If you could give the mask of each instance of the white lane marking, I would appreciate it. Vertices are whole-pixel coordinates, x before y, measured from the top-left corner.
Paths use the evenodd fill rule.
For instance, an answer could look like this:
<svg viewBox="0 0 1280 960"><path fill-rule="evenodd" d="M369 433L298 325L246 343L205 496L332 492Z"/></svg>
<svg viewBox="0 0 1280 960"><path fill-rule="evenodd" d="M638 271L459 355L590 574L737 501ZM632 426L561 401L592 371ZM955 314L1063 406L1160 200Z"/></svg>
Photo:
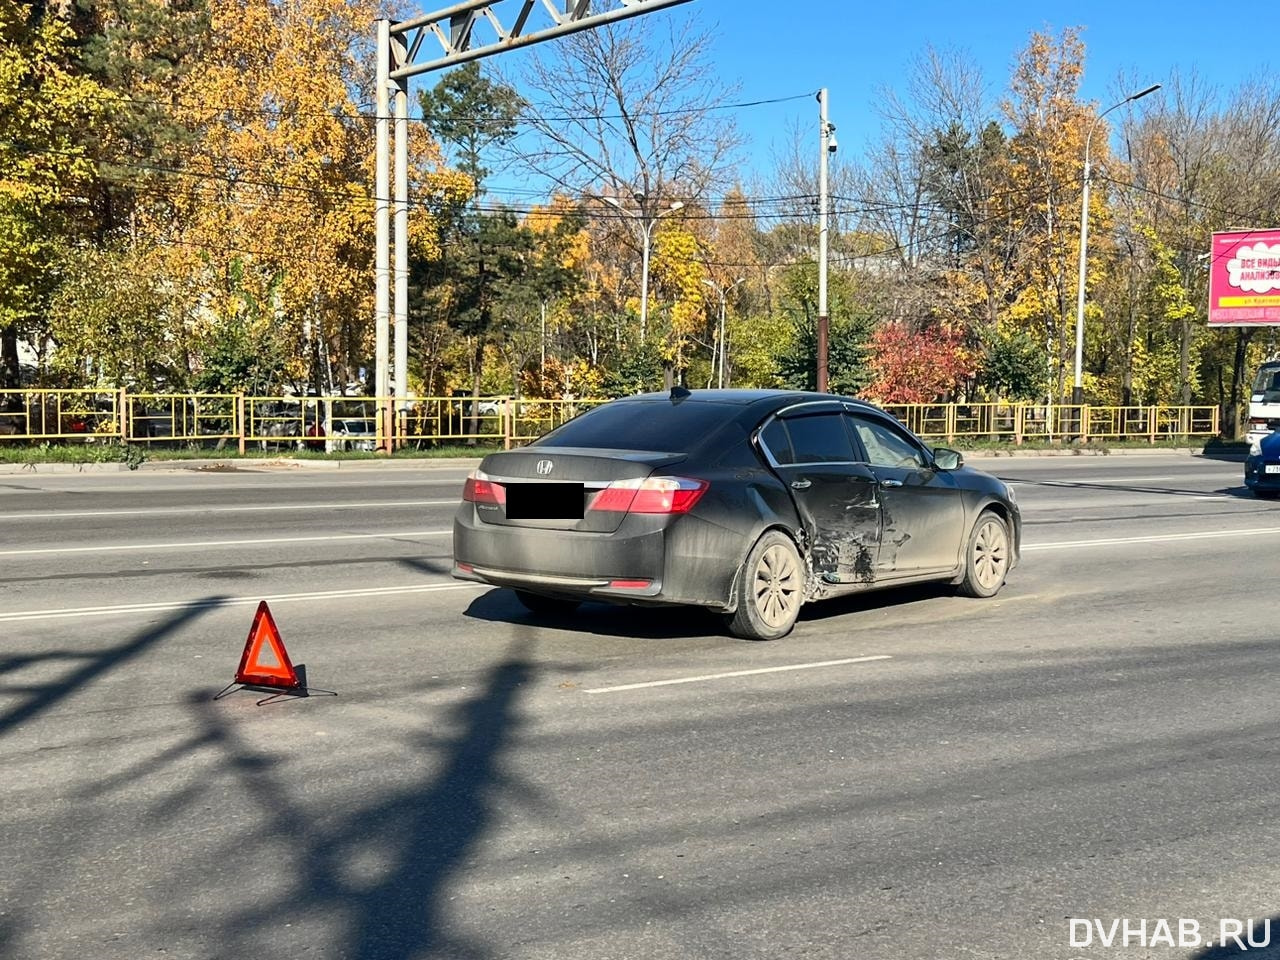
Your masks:
<svg viewBox="0 0 1280 960"><path fill-rule="evenodd" d="M1004 478L1007 482L1040 485L1058 485L1073 486L1081 484L1108 483L1129 483L1167 481L1177 479L1184 479L1171 476L1159 476L1157 477L1098 478L1083 478L1079 480L1049 479L1041 480L1029 478ZM1187 475L1190 476L1218 476L1218 474L1204 474L1202 475Z"/></svg>
<svg viewBox="0 0 1280 960"><path fill-rule="evenodd" d="M746 670L686 677L664 680L643 682L598 688L586 689L586 694L601 694L673 685L790 671L811 669L891 659L889 655L875 655L862 657Z"/></svg>
<svg viewBox="0 0 1280 960"><path fill-rule="evenodd" d="M0 551L0 557L138 551L152 550L267 545L312 542L329 542L433 536L439 536L451 533L450 529L434 530L391 531L379 533L357 534L341 534L317 536L176 542L74 547L36 548Z"/></svg>
<svg viewBox="0 0 1280 960"><path fill-rule="evenodd" d="M1280 527L1264 527L1233 530L1221 530L1186 533L1063 541L1022 545L1022 551L1044 551L1082 547L1185 541L1229 537L1243 537L1267 535L1280 536Z"/></svg>
<svg viewBox="0 0 1280 960"><path fill-rule="evenodd" d="M78 618L168 611L186 609L199 609L254 605L265 599L269 604L437 592L465 589L489 588L486 584L463 583L448 583L394 587L361 588L303 593L186 600L104 606L20 611L0 614L0 622L28 621L32 620Z"/></svg>
<svg viewBox="0 0 1280 960"><path fill-rule="evenodd" d="M1135 495L1130 494L1121 499L1108 500L1101 503L1084 504L1067 498L1054 499L1040 502L1028 501L1020 501L1021 512L1024 516L1029 513L1060 513L1073 510L1090 509L1116 508L1128 506L1143 507L1169 506L1174 507L1183 503L1204 501L1231 502L1244 508L1250 506L1250 502L1237 496L1205 494L1200 495L1182 494L1174 494L1175 500L1169 501L1170 494L1152 494ZM1110 518L1097 518L1096 522L1106 522ZM1159 519L1165 519L1166 515L1161 515Z"/></svg>
<svg viewBox="0 0 1280 960"><path fill-rule="evenodd" d="M131 516L169 516L206 514L320 510L351 508L393 508L442 505L455 505L461 502L459 498L443 500L419 500L312 503L246 506L192 507L130 509L88 511L55 511L36 513L15 513L0 515L0 522L13 520L124 517Z"/></svg>

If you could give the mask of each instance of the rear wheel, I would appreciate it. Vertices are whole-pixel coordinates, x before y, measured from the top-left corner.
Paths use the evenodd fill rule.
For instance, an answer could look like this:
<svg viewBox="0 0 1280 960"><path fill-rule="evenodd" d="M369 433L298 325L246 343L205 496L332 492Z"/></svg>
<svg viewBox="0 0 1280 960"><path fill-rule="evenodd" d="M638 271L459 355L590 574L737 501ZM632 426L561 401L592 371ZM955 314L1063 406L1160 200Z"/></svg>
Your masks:
<svg viewBox="0 0 1280 960"><path fill-rule="evenodd" d="M580 601L546 596L521 590L514 590L516 597L525 608L532 613L544 616L568 616L580 605Z"/></svg>
<svg viewBox="0 0 1280 960"><path fill-rule="evenodd" d="M994 512L986 511L980 515L971 532L966 551L964 579L960 583L960 592L968 597L985 598L994 596L1004 584L1008 570L1011 550L1009 532L1005 521Z"/></svg>
<svg viewBox="0 0 1280 960"><path fill-rule="evenodd" d="M804 570L798 550L792 540L780 531L772 530L764 534L749 553L737 582L736 610L728 622L730 631L736 636L751 640L772 640L784 636L792 630L804 598Z"/></svg>

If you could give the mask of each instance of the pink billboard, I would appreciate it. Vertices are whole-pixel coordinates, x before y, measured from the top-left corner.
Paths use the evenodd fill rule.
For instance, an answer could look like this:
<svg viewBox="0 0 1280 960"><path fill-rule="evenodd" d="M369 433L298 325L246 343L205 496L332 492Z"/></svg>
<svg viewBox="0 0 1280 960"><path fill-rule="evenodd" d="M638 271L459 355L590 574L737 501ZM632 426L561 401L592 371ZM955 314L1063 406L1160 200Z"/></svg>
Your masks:
<svg viewBox="0 0 1280 960"><path fill-rule="evenodd" d="M1213 233L1209 275L1209 326L1280 325L1280 229Z"/></svg>

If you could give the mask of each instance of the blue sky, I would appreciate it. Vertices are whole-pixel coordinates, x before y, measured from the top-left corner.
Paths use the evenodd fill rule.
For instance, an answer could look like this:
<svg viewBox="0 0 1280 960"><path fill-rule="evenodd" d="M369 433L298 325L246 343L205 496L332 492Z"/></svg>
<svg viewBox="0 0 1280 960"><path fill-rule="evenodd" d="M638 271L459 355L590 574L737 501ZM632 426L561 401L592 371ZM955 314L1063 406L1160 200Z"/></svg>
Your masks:
<svg viewBox="0 0 1280 960"><path fill-rule="evenodd" d="M865 3L858 0L695 0L677 7L646 14L641 18L689 17L713 34L711 66L724 82L739 89L729 100L740 104L794 97L786 102L734 109L733 116L749 142L742 156L744 179L770 173L775 148L786 147L796 126L816 132L818 107L813 94L824 85L830 93L830 118L837 125L841 161L858 159L879 134L878 95L886 87L902 90L910 65L929 47L964 53L983 70L993 104L1004 94L1013 62L1035 29L1056 34L1066 27L1080 26L1087 53L1082 97L1104 107L1151 83L1167 83L1173 74L1197 72L1201 83L1227 94L1244 80L1268 73L1270 55L1264 26L1244 34L1229 4L1220 9L1174 1L1159 4L1094 0L1023 2L1000 0ZM493 192L525 193L531 184L497 175L489 184ZM518 7L516 0L498 6L500 16L509 19ZM1152 105L1157 95L1129 109L1140 110ZM436 2L420 4L424 11L440 9ZM415 89L433 82L430 77L418 79Z"/></svg>
<svg viewBox="0 0 1280 960"><path fill-rule="evenodd" d="M1194 69L1207 83L1227 90L1267 68L1270 49L1266 32L1243 32L1229 5L1116 2L1013 2L997 0L962 2L866 3L855 0L695 0L676 9L716 28L715 63L724 77L738 80L742 92L734 100L753 101L829 88L831 120L837 125L841 148L857 153L877 133L876 94L883 86L898 87L913 58L929 46L966 51L981 67L996 98L1006 86L1012 62L1032 31L1082 26L1087 58L1082 97L1110 106L1121 72L1142 86L1166 81L1175 69L1184 74ZM766 151L771 140L798 120L817 126L817 104L812 99L736 111L740 127L751 136L757 151Z"/></svg>

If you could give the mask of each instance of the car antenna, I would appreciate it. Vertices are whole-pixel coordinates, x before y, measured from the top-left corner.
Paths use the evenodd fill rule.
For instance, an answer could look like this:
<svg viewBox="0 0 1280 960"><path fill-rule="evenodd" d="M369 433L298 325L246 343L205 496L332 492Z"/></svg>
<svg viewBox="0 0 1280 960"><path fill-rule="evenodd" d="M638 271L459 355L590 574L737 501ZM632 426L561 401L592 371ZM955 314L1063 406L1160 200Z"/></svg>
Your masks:
<svg viewBox="0 0 1280 960"><path fill-rule="evenodd" d="M673 401L683 400L691 395L691 391L684 387L679 385L676 385L671 388L670 397Z"/></svg>

